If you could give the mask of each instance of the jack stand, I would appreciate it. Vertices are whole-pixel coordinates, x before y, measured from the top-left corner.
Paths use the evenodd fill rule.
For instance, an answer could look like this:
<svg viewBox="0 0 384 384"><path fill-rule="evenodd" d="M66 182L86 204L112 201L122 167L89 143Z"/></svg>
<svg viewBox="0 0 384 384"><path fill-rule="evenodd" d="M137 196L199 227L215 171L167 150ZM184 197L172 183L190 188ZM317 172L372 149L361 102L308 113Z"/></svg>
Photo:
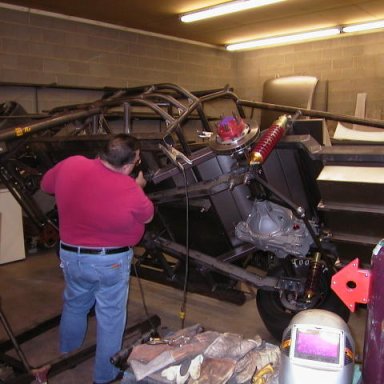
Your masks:
<svg viewBox="0 0 384 384"><path fill-rule="evenodd" d="M96 344L89 345L74 352L47 362L39 367L31 367L26 357L21 348L18 340L29 341L32 337L26 337L36 334L30 331L18 336L15 336L5 315L1 307L1 299L0 302L0 320L11 342L0 343L0 361L12 367L17 374L6 380L1 382L5 384L28 384L34 381L38 384L48 384L48 377L52 377L94 356L96 349ZM124 333L123 342L134 337L140 339L142 335L160 326L161 322L160 318L156 315L146 317L146 319L127 328ZM12 348L9 347L14 347L19 360L8 355L4 351ZM40 334L47 330L47 328L38 327ZM49 328L53 328L52 322L47 322ZM54 319L54 323L58 324L59 317Z"/></svg>
<svg viewBox="0 0 384 384"><path fill-rule="evenodd" d="M22 366L27 373L33 375L31 366L29 364L25 356L18 343L14 334L13 333L9 323L2 309L1 301L1 297L0 299L0 320L8 336L14 347L16 353L19 358L22 365ZM37 383L40 384L44 384L44 382L40 381L37 378Z"/></svg>

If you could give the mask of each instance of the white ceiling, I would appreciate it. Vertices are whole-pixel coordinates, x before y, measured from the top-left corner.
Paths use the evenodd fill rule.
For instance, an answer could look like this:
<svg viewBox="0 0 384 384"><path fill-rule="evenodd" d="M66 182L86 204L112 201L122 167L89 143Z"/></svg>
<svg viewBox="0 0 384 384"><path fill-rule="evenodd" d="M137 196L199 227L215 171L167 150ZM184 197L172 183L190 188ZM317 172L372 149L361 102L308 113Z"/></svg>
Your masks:
<svg viewBox="0 0 384 384"><path fill-rule="evenodd" d="M302 31L363 22L384 19L384 0L289 0L259 8L213 19L193 23L185 24L179 21L178 15L198 8L210 6L229 0L80 0L4 0L2 4L8 3L29 8L42 10L104 22L164 35L220 46L240 41L298 32Z"/></svg>

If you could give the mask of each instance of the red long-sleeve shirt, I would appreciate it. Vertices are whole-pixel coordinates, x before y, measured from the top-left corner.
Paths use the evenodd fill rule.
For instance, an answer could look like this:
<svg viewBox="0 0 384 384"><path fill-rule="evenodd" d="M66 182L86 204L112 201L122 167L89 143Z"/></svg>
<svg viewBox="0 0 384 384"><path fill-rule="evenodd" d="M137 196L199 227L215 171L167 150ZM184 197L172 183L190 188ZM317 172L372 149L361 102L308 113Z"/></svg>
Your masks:
<svg viewBox="0 0 384 384"><path fill-rule="evenodd" d="M60 238L65 243L81 246L106 247L132 246L138 243L143 235L145 228L145 223L152 217L154 210L153 204L133 178L111 170L105 167L99 159L89 159L82 156L72 156L58 163L43 176L41 183L41 189L46 192L55 195L59 217Z"/></svg>

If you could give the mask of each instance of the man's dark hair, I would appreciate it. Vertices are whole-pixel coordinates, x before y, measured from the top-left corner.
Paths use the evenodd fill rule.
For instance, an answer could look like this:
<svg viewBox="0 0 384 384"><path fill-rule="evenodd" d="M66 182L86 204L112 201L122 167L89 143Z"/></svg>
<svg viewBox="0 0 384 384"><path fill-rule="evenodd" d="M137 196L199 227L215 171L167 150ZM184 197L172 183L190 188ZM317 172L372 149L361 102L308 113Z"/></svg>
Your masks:
<svg viewBox="0 0 384 384"><path fill-rule="evenodd" d="M128 134L116 134L112 139L108 141L103 150L99 153L99 157L113 166L119 168L126 164L132 163L134 161L136 154L135 152L140 149L140 143L138 139Z"/></svg>

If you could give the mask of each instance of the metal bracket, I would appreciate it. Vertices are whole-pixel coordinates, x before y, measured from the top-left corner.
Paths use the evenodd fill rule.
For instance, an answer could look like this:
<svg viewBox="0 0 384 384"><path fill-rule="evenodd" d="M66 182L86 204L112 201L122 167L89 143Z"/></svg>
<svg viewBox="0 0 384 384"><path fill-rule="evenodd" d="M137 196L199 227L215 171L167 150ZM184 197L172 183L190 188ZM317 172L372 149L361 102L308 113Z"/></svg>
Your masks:
<svg viewBox="0 0 384 384"><path fill-rule="evenodd" d="M359 269L359 259L356 258L332 277L331 283L331 287L333 290L350 310L350 311L354 312L356 303L362 303L367 304L369 299L370 291L371 271L369 270Z"/></svg>

